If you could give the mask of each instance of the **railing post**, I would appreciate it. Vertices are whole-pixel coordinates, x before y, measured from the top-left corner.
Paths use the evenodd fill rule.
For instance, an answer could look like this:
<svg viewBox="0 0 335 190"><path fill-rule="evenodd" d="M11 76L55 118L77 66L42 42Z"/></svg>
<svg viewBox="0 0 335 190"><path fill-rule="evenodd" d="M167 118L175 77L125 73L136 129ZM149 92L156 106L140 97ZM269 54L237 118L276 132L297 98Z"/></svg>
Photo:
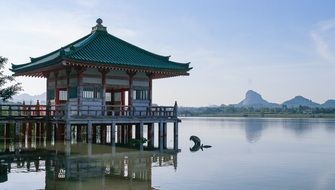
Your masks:
<svg viewBox="0 0 335 190"><path fill-rule="evenodd" d="M8 112L9 117L12 117L12 105L9 105L9 114Z"/></svg>
<svg viewBox="0 0 335 190"><path fill-rule="evenodd" d="M37 100L36 107L36 114L37 112L36 116L40 116L41 115L40 112L40 105L39 100Z"/></svg>
<svg viewBox="0 0 335 190"><path fill-rule="evenodd" d="M177 117L178 112L178 108L177 101L175 101L173 113L173 117Z"/></svg>

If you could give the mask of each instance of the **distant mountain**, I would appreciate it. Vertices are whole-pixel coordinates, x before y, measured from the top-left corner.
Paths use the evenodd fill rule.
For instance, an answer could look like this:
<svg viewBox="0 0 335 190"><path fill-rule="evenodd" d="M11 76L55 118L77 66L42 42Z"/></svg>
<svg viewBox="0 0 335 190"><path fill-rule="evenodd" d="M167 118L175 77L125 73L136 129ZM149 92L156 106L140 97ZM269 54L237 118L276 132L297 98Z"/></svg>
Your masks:
<svg viewBox="0 0 335 190"><path fill-rule="evenodd" d="M321 104L321 107L326 108L335 108L335 100L327 100L325 103Z"/></svg>
<svg viewBox="0 0 335 190"><path fill-rule="evenodd" d="M320 105L320 104L313 102L313 101L302 96L298 96L294 97L294 98L284 102L282 105L285 105L290 108L295 107L303 106L312 107L319 107Z"/></svg>
<svg viewBox="0 0 335 190"><path fill-rule="evenodd" d="M271 103L263 99L261 95L255 91L249 90L246 94L245 99L243 100L239 103L233 106L240 107L246 107L263 108L268 108L279 107L279 105L274 103Z"/></svg>
<svg viewBox="0 0 335 190"><path fill-rule="evenodd" d="M25 104L30 104L30 103L34 104L39 100L41 104L45 104L46 102L46 93L43 93L39 95L32 95L25 93L17 95L14 96L12 101L15 102L21 102L25 101L27 103Z"/></svg>

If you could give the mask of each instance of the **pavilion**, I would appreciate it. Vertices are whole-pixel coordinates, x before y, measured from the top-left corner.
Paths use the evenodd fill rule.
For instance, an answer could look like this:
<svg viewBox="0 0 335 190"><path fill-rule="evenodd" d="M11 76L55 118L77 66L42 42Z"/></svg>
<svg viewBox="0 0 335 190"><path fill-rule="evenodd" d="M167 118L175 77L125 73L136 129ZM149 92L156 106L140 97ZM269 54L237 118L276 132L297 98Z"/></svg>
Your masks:
<svg viewBox="0 0 335 190"><path fill-rule="evenodd" d="M143 138L143 125L148 125L148 136L149 144L153 146L154 124L158 123L159 128L160 148L166 148L166 124L170 122L174 123L175 138L178 138L178 130L177 105L173 106L152 106L152 80L178 76L188 76L191 69L190 63L179 63L170 60L170 56L163 56L152 53L109 34L106 27L102 25L102 21L99 17L96 25L92 29L91 33L61 48L40 57L32 58L29 63L21 64L12 64L12 70L15 76L41 77L46 78L47 101L53 110L53 121L56 125L54 133L63 134L66 140L71 140L74 126L78 128L74 131L81 133L81 125L86 125L88 140L93 139L98 125L101 134L106 133L106 126L111 126L110 130L112 142L117 128L118 141L125 143L132 138L132 127L135 126L135 138ZM175 148L179 145L175 139Z"/></svg>

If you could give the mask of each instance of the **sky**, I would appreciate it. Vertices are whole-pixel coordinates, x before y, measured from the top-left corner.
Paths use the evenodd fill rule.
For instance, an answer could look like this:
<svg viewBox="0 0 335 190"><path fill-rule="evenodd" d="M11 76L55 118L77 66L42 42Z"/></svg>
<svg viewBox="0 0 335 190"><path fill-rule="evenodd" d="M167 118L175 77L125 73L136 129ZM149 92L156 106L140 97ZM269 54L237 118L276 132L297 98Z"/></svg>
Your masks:
<svg viewBox="0 0 335 190"><path fill-rule="evenodd" d="M173 105L175 100L182 106L205 106L237 103L243 99L247 90L251 89L260 93L269 101L279 103L292 98L298 94L320 103L330 99L335 99L335 90L333 86L335 70L335 1L311 0L298 1L286 0L221 0L217 1L211 0L171 0L167 1L147 0L117 1L105 0L44 1L40 0L28 1L10 0L12 1L0 1L0 55L8 58L10 63L21 64L29 62L30 57L38 57L68 44L91 32L97 18L101 18L109 33L142 48L161 55L171 55L171 60L179 62L191 62L190 76L155 80L153 84L153 102L162 105ZM34 95L43 93L45 89L45 79L18 77L17 81L21 82L25 92Z"/></svg>

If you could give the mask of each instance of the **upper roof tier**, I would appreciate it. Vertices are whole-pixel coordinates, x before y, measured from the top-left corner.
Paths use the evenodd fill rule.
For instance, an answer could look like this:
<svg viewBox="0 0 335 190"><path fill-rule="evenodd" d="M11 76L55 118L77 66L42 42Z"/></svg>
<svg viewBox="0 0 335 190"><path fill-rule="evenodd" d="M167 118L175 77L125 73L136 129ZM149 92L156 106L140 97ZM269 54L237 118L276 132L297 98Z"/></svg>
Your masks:
<svg viewBox="0 0 335 190"><path fill-rule="evenodd" d="M67 65L90 67L95 67L105 69L113 69L131 71L140 71L154 73L155 78L159 78L182 75L188 75L188 72L191 68L188 63L178 63L169 60L169 56L163 56L152 53L122 40L108 33L106 29L102 24L102 20L98 18L96 26L92 28L92 32L80 39L68 45L57 50L37 58L31 58L31 62L18 65L12 64L12 70L16 76L22 75L43 77L48 71L63 67Z"/></svg>

